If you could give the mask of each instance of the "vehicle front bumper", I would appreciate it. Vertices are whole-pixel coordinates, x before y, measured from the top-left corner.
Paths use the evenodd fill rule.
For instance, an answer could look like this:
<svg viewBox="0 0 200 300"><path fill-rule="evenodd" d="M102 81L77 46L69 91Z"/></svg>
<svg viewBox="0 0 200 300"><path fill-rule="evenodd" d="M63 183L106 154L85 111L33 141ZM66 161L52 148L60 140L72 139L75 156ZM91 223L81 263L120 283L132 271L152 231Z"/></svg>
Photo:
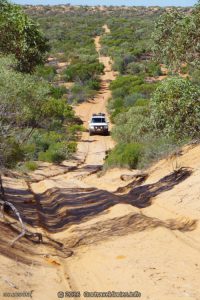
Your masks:
<svg viewBox="0 0 200 300"><path fill-rule="evenodd" d="M104 126L95 126L91 128L89 128L89 131L93 133L96 133L101 132L99 133L104 132L108 132L108 127Z"/></svg>

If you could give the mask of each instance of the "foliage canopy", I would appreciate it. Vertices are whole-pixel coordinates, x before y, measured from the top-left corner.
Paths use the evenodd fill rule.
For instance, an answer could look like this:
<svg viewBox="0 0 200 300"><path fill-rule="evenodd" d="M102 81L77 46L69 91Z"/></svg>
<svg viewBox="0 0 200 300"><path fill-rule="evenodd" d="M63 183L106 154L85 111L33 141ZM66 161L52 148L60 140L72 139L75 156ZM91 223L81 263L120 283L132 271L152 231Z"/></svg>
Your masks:
<svg viewBox="0 0 200 300"><path fill-rule="evenodd" d="M200 4L194 7L194 8L190 14L186 14L177 10L170 11L160 16L157 22L156 21L155 29L152 36L153 38L153 43L152 50L153 50L155 59L160 62L164 63L169 66L176 70L180 68L183 63L188 63L194 65L199 65L200 57L200 26L199 28L200 20Z"/></svg>
<svg viewBox="0 0 200 300"><path fill-rule="evenodd" d="M44 37L37 24L25 14L19 6L10 3L5 0L0 0L0 51L4 54L14 54L18 62L17 67L19 71L26 72L32 72L36 65L44 63L46 57L46 53L49 49L48 43L46 38Z"/></svg>
<svg viewBox="0 0 200 300"><path fill-rule="evenodd" d="M162 82L155 92L151 100L151 122L154 130L158 131L162 134L169 136L173 136L179 139L185 137L191 137L189 138L197 137L200 133L200 89L197 85L193 85L189 80L178 77L172 77L174 78L169 78Z"/></svg>

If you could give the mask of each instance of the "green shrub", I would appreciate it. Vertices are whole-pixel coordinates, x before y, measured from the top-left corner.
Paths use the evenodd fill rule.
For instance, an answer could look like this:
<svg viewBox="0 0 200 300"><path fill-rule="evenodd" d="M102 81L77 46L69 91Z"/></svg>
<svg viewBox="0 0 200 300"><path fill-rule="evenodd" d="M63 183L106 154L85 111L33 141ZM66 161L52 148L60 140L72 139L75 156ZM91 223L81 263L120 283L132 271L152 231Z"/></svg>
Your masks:
<svg viewBox="0 0 200 300"><path fill-rule="evenodd" d="M121 57L116 57L114 63L113 68L114 70L120 72L118 73L125 74L126 72L127 66L129 66L129 64L135 64L135 60L136 60L135 56L134 56L130 54L126 54Z"/></svg>
<svg viewBox="0 0 200 300"><path fill-rule="evenodd" d="M28 160L37 159L37 153L36 155L37 150L36 149L36 144L34 143L28 142L24 144L21 147L24 153L25 159Z"/></svg>
<svg viewBox="0 0 200 300"><path fill-rule="evenodd" d="M46 120L51 123L53 118L54 121L57 120L62 122L61 125L63 124L64 120L70 120L72 121L74 117L74 113L72 107L67 104L65 99L61 99L49 98L44 107L43 106L45 117L47 118L43 122L45 123Z"/></svg>
<svg viewBox="0 0 200 300"><path fill-rule="evenodd" d="M136 46L133 51L133 55L138 58L140 58L144 53L145 55L146 50L142 45L138 45L137 49Z"/></svg>
<svg viewBox="0 0 200 300"><path fill-rule="evenodd" d="M24 163L24 167L29 171L35 171L38 167L37 163L34 161L28 161Z"/></svg>
<svg viewBox="0 0 200 300"><path fill-rule="evenodd" d="M143 145L138 143L132 143L130 144L120 144L115 147L110 153L107 158L105 162L105 166L106 168L119 167L123 167L136 168L139 161L140 161L142 153L143 153Z"/></svg>
<svg viewBox="0 0 200 300"><path fill-rule="evenodd" d="M148 131L149 112L149 108L145 106L132 106L128 111L118 114L115 118L115 126L112 131L112 135L115 140L119 143L125 144L123 143L129 143L142 142L143 138Z"/></svg>
<svg viewBox="0 0 200 300"><path fill-rule="evenodd" d="M162 74L162 73L161 69L160 64L153 62L149 62L146 67L146 72L148 75L149 76L161 76Z"/></svg>
<svg viewBox="0 0 200 300"><path fill-rule="evenodd" d="M138 85L144 83L144 78L140 76L135 76L130 75L126 76L118 76L110 85L112 91L118 88L124 88L127 92L131 89L133 85Z"/></svg>
<svg viewBox="0 0 200 300"><path fill-rule="evenodd" d="M81 103L89 99L89 98L93 98L96 94L96 90L90 88L92 87L88 85L88 82L84 84L85 85L78 83L74 84L70 92L70 97L69 95L68 100L69 102L74 104Z"/></svg>
<svg viewBox="0 0 200 300"><path fill-rule="evenodd" d="M128 64L127 69L127 73L129 74L136 75L140 74L144 74L145 70L145 65L141 63L131 62L133 63Z"/></svg>
<svg viewBox="0 0 200 300"><path fill-rule="evenodd" d="M132 94L131 94L125 97L124 100L124 104L126 107L130 107L134 105L135 105L138 100L138 99L142 98L142 94L136 93Z"/></svg>
<svg viewBox="0 0 200 300"><path fill-rule="evenodd" d="M119 87L113 90L112 93L113 98L119 99L120 98L125 98L128 93L128 90L126 86L122 86L124 87Z"/></svg>
<svg viewBox="0 0 200 300"><path fill-rule="evenodd" d="M73 125L71 125L68 129L69 132L73 134L76 134L77 132L81 132L85 131L85 127L82 126L84 125L75 124Z"/></svg>
<svg viewBox="0 0 200 300"><path fill-rule="evenodd" d="M65 74L65 79L68 81L78 81L84 82L93 79L98 75L102 74L104 69L104 65L100 63L97 60L92 62L86 61L80 61L73 63L66 69Z"/></svg>
<svg viewBox="0 0 200 300"><path fill-rule="evenodd" d="M59 163L63 161L67 156L67 149L66 144L62 142L57 142L59 143L51 144L50 147L44 152L40 152L38 158L39 156L39 160L44 161L55 163Z"/></svg>
<svg viewBox="0 0 200 300"><path fill-rule="evenodd" d="M149 98L153 92L154 92L158 85L158 83L143 83L139 84L135 84L130 90L130 93L138 93L142 95L143 95L144 99L145 97Z"/></svg>
<svg viewBox="0 0 200 300"><path fill-rule="evenodd" d="M38 152L39 151L42 152L48 150L50 146L62 141L63 139L63 135L54 131L46 132L41 131L37 131L33 134L32 139L32 140L35 144Z"/></svg>
<svg viewBox="0 0 200 300"><path fill-rule="evenodd" d="M91 88L93 90L99 90L100 88L100 80L96 79L91 79L93 80L89 80L88 83L89 88Z"/></svg>
<svg viewBox="0 0 200 300"><path fill-rule="evenodd" d="M75 142L69 142L67 145L67 149L69 154L75 153L77 149L77 143Z"/></svg>
<svg viewBox="0 0 200 300"><path fill-rule="evenodd" d="M150 101L147 99L137 99L134 105L135 106L148 106Z"/></svg>
<svg viewBox="0 0 200 300"><path fill-rule="evenodd" d="M200 69L193 69L190 71L191 75L191 81L195 84L196 84L200 85Z"/></svg>
<svg viewBox="0 0 200 300"><path fill-rule="evenodd" d="M22 148L18 142L12 137L13 138L8 138L4 146L5 147L3 152L4 152L3 154L5 166L9 168L14 168L18 162L23 160L25 156Z"/></svg>
<svg viewBox="0 0 200 300"><path fill-rule="evenodd" d="M36 74L38 77L42 77L46 80L51 81L53 80L56 74L56 68L52 66L45 66L41 65L36 68Z"/></svg>
<svg viewBox="0 0 200 300"><path fill-rule="evenodd" d="M65 87L64 86L62 87L56 86L52 86L51 89L51 93L52 97L56 98L54 99L58 99L62 98L63 95L66 94L67 91Z"/></svg>
<svg viewBox="0 0 200 300"><path fill-rule="evenodd" d="M151 100L151 121L153 130L158 132L159 134L163 134L167 136L173 136L179 139L187 137L193 138L195 137L199 137L200 133L200 88L196 85L192 84L189 80L178 77L172 77L174 78L169 78L162 82L155 92Z"/></svg>
<svg viewBox="0 0 200 300"><path fill-rule="evenodd" d="M48 150L45 152L41 152L39 153L39 157L38 157L40 161L42 161L54 163L60 163L65 159L65 155L62 153L60 153L55 150Z"/></svg>
<svg viewBox="0 0 200 300"><path fill-rule="evenodd" d="M172 153L178 151L182 145L183 146L185 143L189 142L189 139L185 139L181 141L178 141L171 137L167 137L163 136L157 137L152 133L145 137L145 145L143 154L140 161L138 165L138 168L145 168L147 167L154 162L166 157ZM175 163L174 166L175 168ZM172 167L173 169L173 164Z"/></svg>
<svg viewBox="0 0 200 300"><path fill-rule="evenodd" d="M129 107L131 107L135 105L140 106L144 106L148 104L148 100L158 85L158 83L147 83L144 81L144 77L143 75L137 76L127 75L129 76L118 76L116 80L115 80L111 83L112 97L108 104L108 109L111 115L111 120L114 121L116 116L120 113L125 112L127 111ZM141 101L137 101L140 99L147 99L147 101Z"/></svg>

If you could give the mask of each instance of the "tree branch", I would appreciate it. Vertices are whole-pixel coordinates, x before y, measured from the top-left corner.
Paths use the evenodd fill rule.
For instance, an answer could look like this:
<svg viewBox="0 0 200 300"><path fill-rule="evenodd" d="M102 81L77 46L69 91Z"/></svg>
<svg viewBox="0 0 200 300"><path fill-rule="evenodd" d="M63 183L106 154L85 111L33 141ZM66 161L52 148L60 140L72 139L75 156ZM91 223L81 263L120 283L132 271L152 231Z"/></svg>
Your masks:
<svg viewBox="0 0 200 300"><path fill-rule="evenodd" d="M6 200L5 192L2 181L2 177L0 173L0 202L2 217L4 220L5 222L5 210L6 206L7 206L12 209L13 212L17 218L21 226L21 231L19 235L11 242L11 247L13 247L16 242L24 236L33 237L37 237L39 242L42 242L42 234L38 233L33 233L27 230L19 212L14 205L10 202Z"/></svg>

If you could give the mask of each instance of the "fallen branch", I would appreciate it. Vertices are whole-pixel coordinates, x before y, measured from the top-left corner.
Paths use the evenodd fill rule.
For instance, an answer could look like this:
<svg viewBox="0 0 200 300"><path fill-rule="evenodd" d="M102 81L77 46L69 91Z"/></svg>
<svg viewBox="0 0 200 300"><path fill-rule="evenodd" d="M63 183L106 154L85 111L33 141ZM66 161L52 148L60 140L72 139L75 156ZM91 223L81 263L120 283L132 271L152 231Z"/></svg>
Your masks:
<svg viewBox="0 0 200 300"><path fill-rule="evenodd" d="M0 204L2 205L2 209L1 210L3 218L5 219L5 206L9 206L17 217L19 222L20 222L21 228L21 232L11 243L11 247L13 247L14 243L21 238L26 234L26 229L24 224L21 218L20 214L13 204L7 201L4 201L0 200Z"/></svg>
<svg viewBox="0 0 200 300"><path fill-rule="evenodd" d="M8 279L6 278L4 278L4 281L11 287L15 289L18 289L18 287L12 282Z"/></svg>
<svg viewBox="0 0 200 300"><path fill-rule="evenodd" d="M14 205L10 202L6 200L5 192L3 187L2 178L0 174L0 203L1 209L0 209L2 217L4 220L5 222L5 216L6 206L10 208L12 208L11 209L17 218L21 226L21 231L19 235L11 242L11 247L13 247L16 242L17 241L21 238L25 236L30 237L37 237L39 242L42 242L42 234L40 233L32 233L27 230L26 229L25 225L22 220L21 216L19 212ZM9 225L13 224L13 222L9 222ZM15 221L14 223L16 223Z"/></svg>

